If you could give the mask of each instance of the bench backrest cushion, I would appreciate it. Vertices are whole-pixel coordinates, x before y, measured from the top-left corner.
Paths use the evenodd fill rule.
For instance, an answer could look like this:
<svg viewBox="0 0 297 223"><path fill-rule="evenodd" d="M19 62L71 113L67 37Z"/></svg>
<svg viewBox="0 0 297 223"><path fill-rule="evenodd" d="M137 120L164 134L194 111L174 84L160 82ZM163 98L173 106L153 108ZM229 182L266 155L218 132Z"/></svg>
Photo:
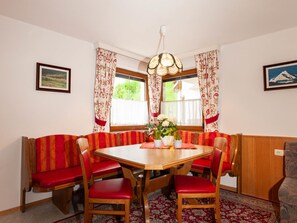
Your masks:
<svg viewBox="0 0 297 223"><path fill-rule="evenodd" d="M83 136L86 137L88 139L90 156L91 157L91 161L92 163L96 162L100 162L108 159L94 155L94 151L97 149L119 146L119 144L117 140L117 136L115 133L103 132L99 132L97 133L93 133Z"/></svg>
<svg viewBox="0 0 297 223"><path fill-rule="evenodd" d="M35 139L35 145L36 167L36 172L42 172L60 169L71 167L75 166L80 165L78 153L76 143L77 136L71 135L49 135L51 136L46 136Z"/></svg>
<svg viewBox="0 0 297 223"><path fill-rule="evenodd" d="M216 131L217 132L196 132L184 131L180 131L181 139L186 143L191 143L201 145L213 146L214 144L214 139L217 137L223 137L227 139L226 150L224 161L230 163L231 161L230 153L230 149L231 135L230 135ZM208 156L207 159L212 159L212 156Z"/></svg>
<svg viewBox="0 0 297 223"><path fill-rule="evenodd" d="M138 131L128 131L126 132L122 132L118 133L119 137L119 142L121 146L127 145L138 144L142 143L146 141L146 137L144 132Z"/></svg>

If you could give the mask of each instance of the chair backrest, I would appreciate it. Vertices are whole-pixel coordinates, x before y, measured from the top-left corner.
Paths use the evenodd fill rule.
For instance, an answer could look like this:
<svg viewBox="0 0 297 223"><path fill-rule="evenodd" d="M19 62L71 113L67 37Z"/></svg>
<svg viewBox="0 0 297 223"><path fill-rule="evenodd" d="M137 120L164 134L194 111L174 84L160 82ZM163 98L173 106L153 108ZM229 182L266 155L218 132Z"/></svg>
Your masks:
<svg viewBox="0 0 297 223"><path fill-rule="evenodd" d="M216 137L214 141L214 149L212 162L211 167L211 171L210 178L212 181L214 177L216 181L216 185L218 185L219 184L222 170L222 167L224 159L224 155L225 155L227 139L223 137Z"/></svg>
<svg viewBox="0 0 297 223"><path fill-rule="evenodd" d="M88 139L84 138L78 138L77 141L79 156L82 170L84 185L85 191L87 187L88 189L88 183L93 184L94 180L93 178L91 160L90 155L88 149L89 145L88 144Z"/></svg>

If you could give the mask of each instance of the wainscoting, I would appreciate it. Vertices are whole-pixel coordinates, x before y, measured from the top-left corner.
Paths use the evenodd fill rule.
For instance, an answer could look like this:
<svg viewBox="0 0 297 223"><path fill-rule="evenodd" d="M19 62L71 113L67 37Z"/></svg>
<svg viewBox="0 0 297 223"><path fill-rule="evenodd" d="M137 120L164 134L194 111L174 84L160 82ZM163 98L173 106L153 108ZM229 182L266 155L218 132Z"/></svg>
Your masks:
<svg viewBox="0 0 297 223"><path fill-rule="evenodd" d="M283 137L265 136L261 136L243 135L242 142L242 168L241 189L241 193L247 195L271 201L278 202L278 190L283 179L284 175L284 156L275 156L275 149L284 150L285 142L293 141L297 141L297 137Z"/></svg>

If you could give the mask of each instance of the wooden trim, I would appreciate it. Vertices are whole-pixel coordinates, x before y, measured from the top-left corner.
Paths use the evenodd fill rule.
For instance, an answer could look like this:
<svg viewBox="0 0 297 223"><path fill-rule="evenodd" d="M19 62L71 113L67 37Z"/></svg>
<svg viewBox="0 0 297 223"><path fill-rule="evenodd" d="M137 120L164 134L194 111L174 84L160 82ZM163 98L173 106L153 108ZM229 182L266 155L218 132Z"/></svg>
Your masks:
<svg viewBox="0 0 297 223"><path fill-rule="evenodd" d="M127 75L132 76L139 78L144 79L147 81L148 79L147 75L132 71L121 68L116 68L116 73Z"/></svg>
<svg viewBox="0 0 297 223"><path fill-rule="evenodd" d="M170 75L168 74L162 77L162 80L165 80L178 77L187 76L192 74L196 74L197 73L197 69L196 68L192 69L186 70L180 73L178 73L175 75Z"/></svg>
<svg viewBox="0 0 297 223"><path fill-rule="evenodd" d="M29 207L37 206L41 204L51 202L52 198L53 197L48 197L50 198L46 198L41 200L36 201L26 204L26 208L31 208ZM19 206L17 207L11 208L6 210L0 211L0 216L12 214L20 211L21 209L21 207Z"/></svg>
<svg viewBox="0 0 297 223"><path fill-rule="evenodd" d="M110 126L110 132L128 131L135 130L142 130L144 131L146 127L145 125L140 125L138 126Z"/></svg>
<svg viewBox="0 0 297 223"><path fill-rule="evenodd" d="M222 189L230 191L237 193L237 188L228 186L226 185L222 185L221 183L220 188L221 189Z"/></svg>
<svg viewBox="0 0 297 223"><path fill-rule="evenodd" d="M204 130L203 126L177 126L178 130L188 131L199 132L204 132Z"/></svg>

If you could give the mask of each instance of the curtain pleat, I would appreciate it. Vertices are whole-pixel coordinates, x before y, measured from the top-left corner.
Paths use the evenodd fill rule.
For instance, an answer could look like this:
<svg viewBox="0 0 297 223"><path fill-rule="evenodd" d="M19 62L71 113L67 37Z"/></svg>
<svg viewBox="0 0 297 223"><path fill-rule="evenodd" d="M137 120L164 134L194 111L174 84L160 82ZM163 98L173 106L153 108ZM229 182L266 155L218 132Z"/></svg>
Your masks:
<svg viewBox="0 0 297 223"><path fill-rule="evenodd" d="M148 83L149 93L150 111L150 117L151 115L150 121L152 122L156 121L156 119L159 114L159 110L161 94L162 84L162 78L159 76L155 74L151 74L153 75L148 75Z"/></svg>
<svg viewBox="0 0 297 223"><path fill-rule="evenodd" d="M95 117L94 132L104 131L108 116L111 107L111 103L113 92L113 86L116 70L116 66L117 62L116 53L104 49L98 48L96 50L96 70L94 90L94 107Z"/></svg>
<svg viewBox="0 0 297 223"><path fill-rule="evenodd" d="M219 69L218 50L214 50L208 52L202 53L195 56L196 65L197 69L197 73L200 90L201 97L202 107L205 123L205 132L210 132L218 130L218 119L219 115L218 110L219 88L219 77L218 73Z"/></svg>

